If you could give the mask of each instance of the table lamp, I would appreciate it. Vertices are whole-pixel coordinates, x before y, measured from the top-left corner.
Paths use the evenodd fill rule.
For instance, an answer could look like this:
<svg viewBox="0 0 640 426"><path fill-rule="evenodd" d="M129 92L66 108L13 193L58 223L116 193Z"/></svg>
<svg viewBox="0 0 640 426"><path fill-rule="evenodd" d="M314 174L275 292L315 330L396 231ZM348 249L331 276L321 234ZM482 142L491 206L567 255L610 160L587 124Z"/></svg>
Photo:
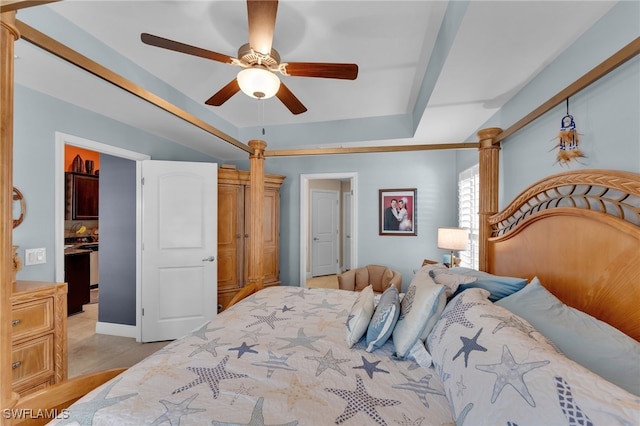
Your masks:
<svg viewBox="0 0 640 426"><path fill-rule="evenodd" d="M450 250L450 267L455 267L455 262L454 251L459 250L468 250L469 234L469 230L464 228L449 228L445 227L443 228L438 228L438 236L437 247L440 249Z"/></svg>

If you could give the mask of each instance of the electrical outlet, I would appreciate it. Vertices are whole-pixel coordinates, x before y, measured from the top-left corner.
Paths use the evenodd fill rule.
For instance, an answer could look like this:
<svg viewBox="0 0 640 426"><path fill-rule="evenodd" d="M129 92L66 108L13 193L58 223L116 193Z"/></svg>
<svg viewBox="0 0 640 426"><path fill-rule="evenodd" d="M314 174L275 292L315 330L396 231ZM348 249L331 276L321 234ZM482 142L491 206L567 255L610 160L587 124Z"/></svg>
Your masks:
<svg viewBox="0 0 640 426"><path fill-rule="evenodd" d="M39 248L35 249L25 249L25 266L40 264L46 263L46 248Z"/></svg>

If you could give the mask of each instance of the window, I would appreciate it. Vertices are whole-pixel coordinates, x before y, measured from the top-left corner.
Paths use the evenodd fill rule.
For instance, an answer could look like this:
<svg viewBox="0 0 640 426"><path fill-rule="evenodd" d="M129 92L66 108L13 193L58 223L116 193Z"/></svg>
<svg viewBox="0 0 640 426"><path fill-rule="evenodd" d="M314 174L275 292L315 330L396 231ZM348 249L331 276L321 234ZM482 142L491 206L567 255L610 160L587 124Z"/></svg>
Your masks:
<svg viewBox="0 0 640 426"><path fill-rule="evenodd" d="M478 269L479 265L479 169L477 164L459 174L458 183L458 217L459 227L469 229L469 234L470 242L468 251L463 251L459 253L461 260L461 266Z"/></svg>

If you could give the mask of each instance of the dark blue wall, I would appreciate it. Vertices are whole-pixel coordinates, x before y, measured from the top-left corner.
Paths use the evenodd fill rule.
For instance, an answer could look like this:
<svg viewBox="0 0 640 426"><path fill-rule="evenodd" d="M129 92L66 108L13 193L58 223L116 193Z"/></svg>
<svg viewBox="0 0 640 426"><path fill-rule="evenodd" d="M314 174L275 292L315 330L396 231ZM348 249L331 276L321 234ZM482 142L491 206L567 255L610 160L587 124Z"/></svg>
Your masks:
<svg viewBox="0 0 640 426"><path fill-rule="evenodd" d="M100 239L99 264L99 313L98 318L100 322L130 325L136 325L136 195L135 191L136 163L132 160L100 154L99 235Z"/></svg>

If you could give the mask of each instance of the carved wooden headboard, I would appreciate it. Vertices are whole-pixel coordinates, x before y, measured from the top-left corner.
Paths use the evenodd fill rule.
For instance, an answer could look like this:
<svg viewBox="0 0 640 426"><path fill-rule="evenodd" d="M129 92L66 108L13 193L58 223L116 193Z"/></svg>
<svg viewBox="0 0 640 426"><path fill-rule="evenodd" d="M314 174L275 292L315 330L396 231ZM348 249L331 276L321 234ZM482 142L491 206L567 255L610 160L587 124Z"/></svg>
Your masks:
<svg viewBox="0 0 640 426"><path fill-rule="evenodd" d="M640 174L628 172L604 170L580 170L553 175L534 184L523 192L503 211L491 217L492 234L488 244L488 271L495 274L531 278L537 276L545 287L567 304L604 321L640 341Z"/></svg>

